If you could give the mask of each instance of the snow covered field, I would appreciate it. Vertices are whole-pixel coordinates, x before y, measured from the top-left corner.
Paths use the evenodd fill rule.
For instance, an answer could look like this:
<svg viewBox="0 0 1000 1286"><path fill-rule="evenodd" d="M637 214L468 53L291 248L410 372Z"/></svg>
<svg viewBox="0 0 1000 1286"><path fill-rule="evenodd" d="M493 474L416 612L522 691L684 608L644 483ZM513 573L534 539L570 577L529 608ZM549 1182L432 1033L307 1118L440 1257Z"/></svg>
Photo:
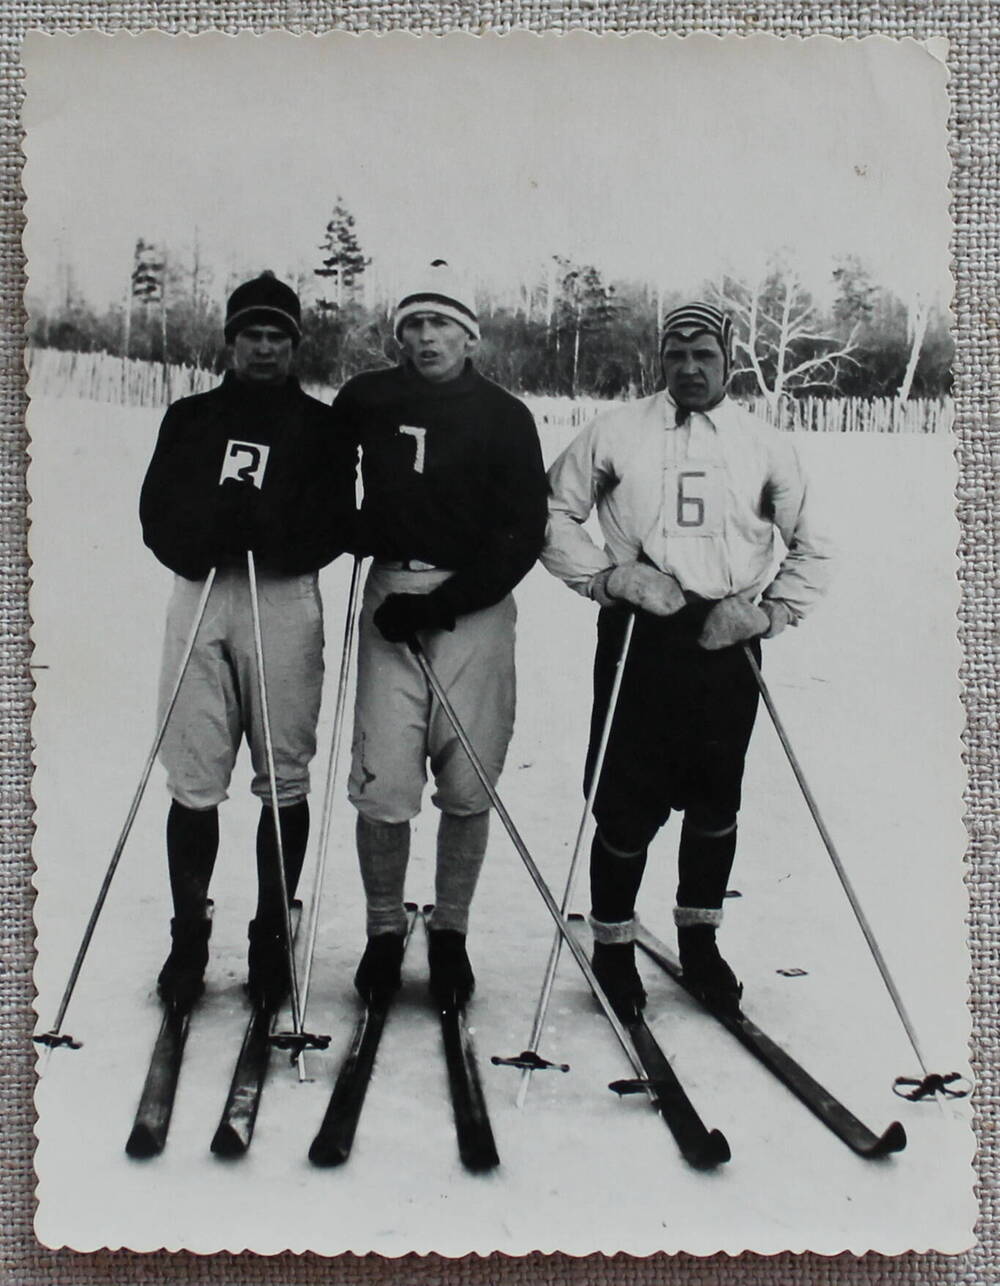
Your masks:
<svg viewBox="0 0 1000 1286"><path fill-rule="evenodd" d="M348 1166L318 1171L305 1158L357 1013L350 978L364 940L361 890L353 853L353 815L339 786L308 1026L333 1034L329 1052L310 1055L307 1084L275 1053L250 1155L235 1163L208 1153L242 1034L246 925L253 903L253 836L258 811L242 764L223 818L208 994L193 1021L167 1150L151 1162L130 1161L123 1151L160 1015L152 984L167 947L169 901L162 833L167 801L157 767L64 1025L85 1046L46 1058L38 1093L38 1236L51 1247L405 1253L564 1252L961 1250L971 1242L973 1140L966 1101L941 1108L894 1098L891 1079L918 1069L763 710L751 746L734 886L742 896L728 902L723 948L746 983L746 1010L876 1131L898 1116L910 1137L906 1151L881 1163L859 1160L653 967L645 968L651 1024L707 1123L726 1132L734 1159L713 1174L692 1172L643 1096L618 1101L605 1087L629 1069L570 959L560 968L542 1051L574 1070L536 1075L524 1111L513 1105L520 1074L489 1063L526 1045L552 925L497 819L469 938L480 987L470 1013L502 1164L488 1177L468 1175L458 1162L436 1017L425 1001L422 932L416 933ZM967 1070L961 792L952 445L947 437L803 436L798 443L839 545L837 584L804 627L765 645L766 675L811 784L916 1024L931 1071ZM163 612L171 577L141 545L135 504L159 414L75 401L36 400L30 409L37 831L38 1014L48 1027L151 740ZM560 893L580 808L579 780L588 714L594 610L536 567L519 589L519 718L500 792L541 868ZM344 560L326 571L328 693L314 783L315 839L349 569ZM656 841L639 909L647 925L669 941L677 825L673 820ZM432 896L433 809L418 820L407 894L420 902Z"/></svg>

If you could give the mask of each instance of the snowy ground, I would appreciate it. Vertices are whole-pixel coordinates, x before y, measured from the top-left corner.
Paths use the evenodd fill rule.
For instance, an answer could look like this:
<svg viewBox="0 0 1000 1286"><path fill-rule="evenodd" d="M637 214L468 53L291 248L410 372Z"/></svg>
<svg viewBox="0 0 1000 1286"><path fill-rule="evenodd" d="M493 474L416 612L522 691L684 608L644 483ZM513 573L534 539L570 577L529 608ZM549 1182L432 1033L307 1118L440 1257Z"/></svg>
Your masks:
<svg viewBox="0 0 1000 1286"><path fill-rule="evenodd" d="M152 1162L129 1161L123 1152L160 1013L151 986L166 950L169 904L162 836L166 800L157 767L64 1026L86 1044L48 1058L38 1090L39 1237L50 1247L344 1252L597 1251L961 1250L971 1242L973 1144L966 1105L909 1105L891 1094L892 1077L917 1067L764 713L752 744L725 948L746 983L746 1010L876 1130L899 1117L910 1135L907 1151L880 1163L857 1159L653 968L646 969L650 1021L707 1122L727 1133L734 1159L711 1175L690 1171L644 1098L618 1100L604 1087L629 1069L570 961L563 962L542 1047L574 1070L536 1076L524 1111L513 1105L519 1074L488 1062L525 1046L552 928L511 844L496 821L469 942L480 985L471 1015L503 1165L486 1178L468 1175L458 1162L436 1020L425 1001L422 934L416 934L349 1165L331 1172L313 1169L305 1157L357 1012L349 980L363 943L362 900L352 847L353 818L339 790L308 1025L333 1034L330 1052L311 1056L305 1085L276 1054L249 1156L220 1162L208 1150L242 1033L245 926L251 912L255 808L243 767L222 815L222 850L213 886L216 910L208 994L193 1023L167 1150ZM932 1071L964 1070L967 1036L959 728L951 443L943 438L857 436L800 438L801 451L834 526L840 553L837 585L809 623L766 646L766 675L821 806L911 1012ZM38 1012L47 1027L151 741L162 617L170 579L141 545L134 505L158 421L157 413L43 399L31 404L36 714ZM594 610L536 567L519 590L519 717L501 792L532 853L559 890L578 819ZM677 829L673 821L658 839L639 907L645 922L668 940ZM417 901L431 897L434 822L430 808L417 823L408 892ZM325 571L329 678L337 672L347 567Z"/></svg>

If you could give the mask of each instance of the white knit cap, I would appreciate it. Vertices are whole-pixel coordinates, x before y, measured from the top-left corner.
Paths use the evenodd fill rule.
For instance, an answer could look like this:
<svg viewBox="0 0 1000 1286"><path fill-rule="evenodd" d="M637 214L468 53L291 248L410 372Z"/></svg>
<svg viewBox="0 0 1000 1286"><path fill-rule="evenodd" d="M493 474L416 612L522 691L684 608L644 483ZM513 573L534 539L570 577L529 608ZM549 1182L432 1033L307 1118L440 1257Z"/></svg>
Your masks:
<svg viewBox="0 0 1000 1286"><path fill-rule="evenodd" d="M444 260L435 260L423 272L399 301L395 311L393 325L395 337L399 340L402 323L409 317L421 313L433 313L452 319L464 327L473 339L479 340L480 332L472 292L455 274Z"/></svg>

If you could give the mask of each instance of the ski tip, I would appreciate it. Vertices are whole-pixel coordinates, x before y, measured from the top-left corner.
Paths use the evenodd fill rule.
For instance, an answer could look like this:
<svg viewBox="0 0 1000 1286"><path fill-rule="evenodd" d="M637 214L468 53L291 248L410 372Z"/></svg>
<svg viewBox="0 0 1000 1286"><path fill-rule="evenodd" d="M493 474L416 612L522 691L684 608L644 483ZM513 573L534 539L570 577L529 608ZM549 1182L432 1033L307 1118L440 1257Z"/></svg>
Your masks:
<svg viewBox="0 0 1000 1286"><path fill-rule="evenodd" d="M313 1142L309 1150L308 1156L311 1163L317 1167L330 1168L346 1163L350 1155L350 1148L317 1137Z"/></svg>
<svg viewBox="0 0 1000 1286"><path fill-rule="evenodd" d="M125 1147L126 1153L134 1159L147 1159L159 1154L163 1150L164 1140L144 1123L140 1122L134 1126Z"/></svg>
<svg viewBox="0 0 1000 1286"><path fill-rule="evenodd" d="M225 1159L234 1159L242 1156L247 1152L248 1142L240 1133L227 1123L219 1124L211 1143L211 1149L212 1153Z"/></svg>
<svg viewBox="0 0 1000 1286"><path fill-rule="evenodd" d="M473 1173L486 1173L498 1167L500 1163L499 1156L494 1146L490 1144L479 1148L463 1150L460 1155L464 1168Z"/></svg>
<svg viewBox="0 0 1000 1286"><path fill-rule="evenodd" d="M901 1151L907 1146L907 1136L903 1125L898 1121L894 1121L887 1128L867 1153L870 1157L877 1158L886 1156L892 1153Z"/></svg>
<svg viewBox="0 0 1000 1286"><path fill-rule="evenodd" d="M695 1169L708 1170L731 1160L731 1149L725 1136L717 1129L711 1129L703 1145L695 1152L686 1154L686 1158Z"/></svg>

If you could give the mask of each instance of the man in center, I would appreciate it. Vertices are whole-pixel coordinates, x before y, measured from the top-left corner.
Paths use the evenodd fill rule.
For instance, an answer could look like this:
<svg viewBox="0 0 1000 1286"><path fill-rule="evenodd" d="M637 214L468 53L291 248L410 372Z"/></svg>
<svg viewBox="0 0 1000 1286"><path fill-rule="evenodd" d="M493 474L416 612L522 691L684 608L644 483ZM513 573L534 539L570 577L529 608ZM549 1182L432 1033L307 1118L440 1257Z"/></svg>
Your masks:
<svg viewBox="0 0 1000 1286"><path fill-rule="evenodd" d="M494 784L500 774L513 728L515 699L514 644L516 611L511 592L535 562L545 537L547 486L534 419L523 403L478 373L470 358L481 336L472 297L444 262L436 260L401 298L394 315L394 332L403 358L396 368L364 372L345 384L332 405L336 429L361 448L364 495L356 551L373 556L360 614L357 699L349 796L357 811L357 847L367 906L367 946L355 976L357 990L368 1003L386 1000L399 986L405 933L404 886L410 847L410 821L419 812L429 764L434 780L433 802L439 809L434 909L429 925L430 989L437 1004L465 1004L475 980L465 948L469 911L488 840L489 799L443 710L434 699L408 643L416 638Z"/></svg>

